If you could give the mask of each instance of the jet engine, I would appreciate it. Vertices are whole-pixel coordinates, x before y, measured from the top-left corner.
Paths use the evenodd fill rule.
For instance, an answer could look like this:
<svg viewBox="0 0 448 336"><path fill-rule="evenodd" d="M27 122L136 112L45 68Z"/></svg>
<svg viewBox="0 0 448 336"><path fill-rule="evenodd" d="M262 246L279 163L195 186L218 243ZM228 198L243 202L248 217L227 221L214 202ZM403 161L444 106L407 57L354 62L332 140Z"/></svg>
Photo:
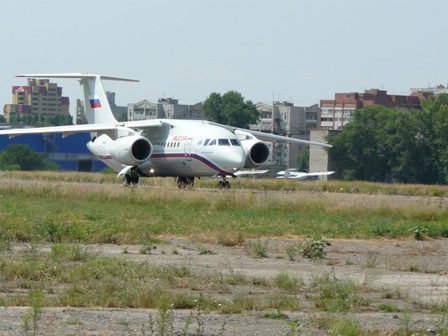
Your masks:
<svg viewBox="0 0 448 336"><path fill-rule="evenodd" d="M256 168L263 165L268 161L270 153L269 147L263 142L255 138L255 139L241 141L242 146L246 153L246 160L244 168Z"/></svg>
<svg viewBox="0 0 448 336"><path fill-rule="evenodd" d="M113 159L125 165L134 166L138 165L143 163L149 159L152 153L152 145L150 141L146 138L142 136L138 135L133 135L120 138L112 142L109 146L109 151L112 158Z"/></svg>

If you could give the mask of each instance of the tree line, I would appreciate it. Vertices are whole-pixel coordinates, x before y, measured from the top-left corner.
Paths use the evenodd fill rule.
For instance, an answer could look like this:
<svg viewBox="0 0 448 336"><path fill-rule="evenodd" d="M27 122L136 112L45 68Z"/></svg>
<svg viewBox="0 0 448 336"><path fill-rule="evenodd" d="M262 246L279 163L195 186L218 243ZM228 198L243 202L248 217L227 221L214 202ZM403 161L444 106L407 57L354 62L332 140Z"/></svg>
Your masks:
<svg viewBox="0 0 448 336"><path fill-rule="evenodd" d="M0 151L0 170L23 170L27 171L42 170L60 170L59 165L45 158L44 154L40 153L35 153L28 145L20 144L9 144L5 150Z"/></svg>
<svg viewBox="0 0 448 336"><path fill-rule="evenodd" d="M428 98L423 101L421 110L412 110L397 108L387 108L380 106L370 106L354 111L354 121L347 124L341 132L328 136L328 142L334 146L329 151L330 159L338 177L345 180L358 180L382 182L391 182L433 184L448 184L448 95L442 94Z"/></svg>

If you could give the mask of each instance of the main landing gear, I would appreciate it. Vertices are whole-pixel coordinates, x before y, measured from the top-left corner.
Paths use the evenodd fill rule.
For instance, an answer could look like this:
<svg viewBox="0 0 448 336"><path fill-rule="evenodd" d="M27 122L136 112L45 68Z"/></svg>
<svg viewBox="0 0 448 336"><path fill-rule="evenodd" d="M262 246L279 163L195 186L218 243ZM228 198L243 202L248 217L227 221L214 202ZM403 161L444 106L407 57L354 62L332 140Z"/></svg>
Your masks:
<svg viewBox="0 0 448 336"><path fill-rule="evenodd" d="M193 177L177 177L175 180L179 189L182 189L191 188L194 186L195 178ZM226 176L220 176L223 180L218 182L218 188L221 189L230 189L230 184L228 180L227 182Z"/></svg>
<svg viewBox="0 0 448 336"><path fill-rule="evenodd" d="M137 168L135 167L131 169L124 175L124 185L127 186L135 186L137 185L139 181L139 177L137 172Z"/></svg>
<svg viewBox="0 0 448 336"><path fill-rule="evenodd" d="M184 189L188 187L192 188L194 185L194 177L178 177L177 180L177 184L179 189Z"/></svg>

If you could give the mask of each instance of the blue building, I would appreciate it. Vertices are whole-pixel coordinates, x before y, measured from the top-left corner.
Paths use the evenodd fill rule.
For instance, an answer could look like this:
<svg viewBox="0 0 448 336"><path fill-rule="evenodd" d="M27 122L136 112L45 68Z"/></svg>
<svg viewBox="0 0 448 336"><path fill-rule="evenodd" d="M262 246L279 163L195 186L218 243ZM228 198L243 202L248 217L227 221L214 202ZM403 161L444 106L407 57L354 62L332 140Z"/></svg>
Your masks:
<svg viewBox="0 0 448 336"><path fill-rule="evenodd" d="M90 139L90 133L76 133L63 139L62 134L32 134L19 136L9 139L9 136L0 136L0 150L6 149L9 144L24 144L29 146L35 152L44 154L46 158L58 164L62 170L73 171L97 172L102 170L107 166L93 156L86 146Z"/></svg>

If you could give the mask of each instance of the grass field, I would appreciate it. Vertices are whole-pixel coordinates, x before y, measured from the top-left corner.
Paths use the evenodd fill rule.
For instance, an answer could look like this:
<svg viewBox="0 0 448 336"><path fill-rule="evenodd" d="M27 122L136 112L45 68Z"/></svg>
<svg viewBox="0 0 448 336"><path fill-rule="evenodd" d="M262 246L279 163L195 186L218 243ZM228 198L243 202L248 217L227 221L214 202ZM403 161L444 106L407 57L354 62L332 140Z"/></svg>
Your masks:
<svg viewBox="0 0 448 336"><path fill-rule="evenodd" d="M218 241L222 239L239 239L248 237L299 236L337 238L359 238L364 239L408 237L413 235L413 228L424 228L430 237L448 237L448 211L441 196L447 194L447 187L431 186L388 185L365 183L320 182L298 183L294 181L241 179L234 181L231 191L216 191L216 179L204 179L198 182L193 190L178 190L173 186L172 179L148 179L136 188L123 188L113 176L102 174L48 173L36 174L2 173L1 177L9 181L0 185L0 193L2 208L0 215L1 240L26 242L87 243L119 243L138 244L152 235L164 234L214 237ZM413 202L399 202L387 195L415 196ZM349 195L371 195L359 201Z"/></svg>
<svg viewBox="0 0 448 336"><path fill-rule="evenodd" d="M99 256L84 244L126 244L140 247L140 254L149 254L155 244L163 244L163 236L189 237L197 242L199 255L207 255L215 252L200 247L201 242L229 246L246 245L255 258L268 258L264 240L282 237L291 237L303 239L336 238L369 240L442 238L448 237L448 187L436 186L380 184L353 182L299 182L273 179L239 179L232 182L232 190L218 191L216 179L200 179L193 189L178 190L172 179L145 179L137 188L124 188L114 175L102 174L0 172L0 306L30 306L30 313L24 317L24 333L38 328L39 312L45 307L158 308L158 319L172 309L190 309L196 311L215 311L221 314L240 314L246 311L256 311L271 319L287 319L287 312L307 311L332 312L344 314L365 311L401 313L405 319L407 311L439 313L445 318L448 311L446 300L430 305L422 301L412 301L399 291L373 287L369 282L359 284L348 278L337 278L330 272L317 274L307 281L283 271L272 277L252 277L230 270L214 273L198 272L189 265L155 265L125 258L127 250L123 248L123 258ZM349 316L344 319L334 318L325 325L325 330L340 330L331 334L364 335L381 335L370 331L362 331L357 320ZM372 254L362 267L368 272L379 267L376 253ZM298 247L286 252L291 261L297 259ZM387 255L383 273L391 267L392 257ZM421 272L421 265L410 265L411 272ZM28 246L20 253L13 249L14 245ZM299 334L298 326L291 325L291 335ZM387 335L408 335L401 329ZM443 324L442 335L448 335L448 324ZM345 266L350 268L353 262L347 258ZM270 295L256 295L257 290ZM296 298L306 292L301 301ZM423 249L418 253L431 254Z"/></svg>

